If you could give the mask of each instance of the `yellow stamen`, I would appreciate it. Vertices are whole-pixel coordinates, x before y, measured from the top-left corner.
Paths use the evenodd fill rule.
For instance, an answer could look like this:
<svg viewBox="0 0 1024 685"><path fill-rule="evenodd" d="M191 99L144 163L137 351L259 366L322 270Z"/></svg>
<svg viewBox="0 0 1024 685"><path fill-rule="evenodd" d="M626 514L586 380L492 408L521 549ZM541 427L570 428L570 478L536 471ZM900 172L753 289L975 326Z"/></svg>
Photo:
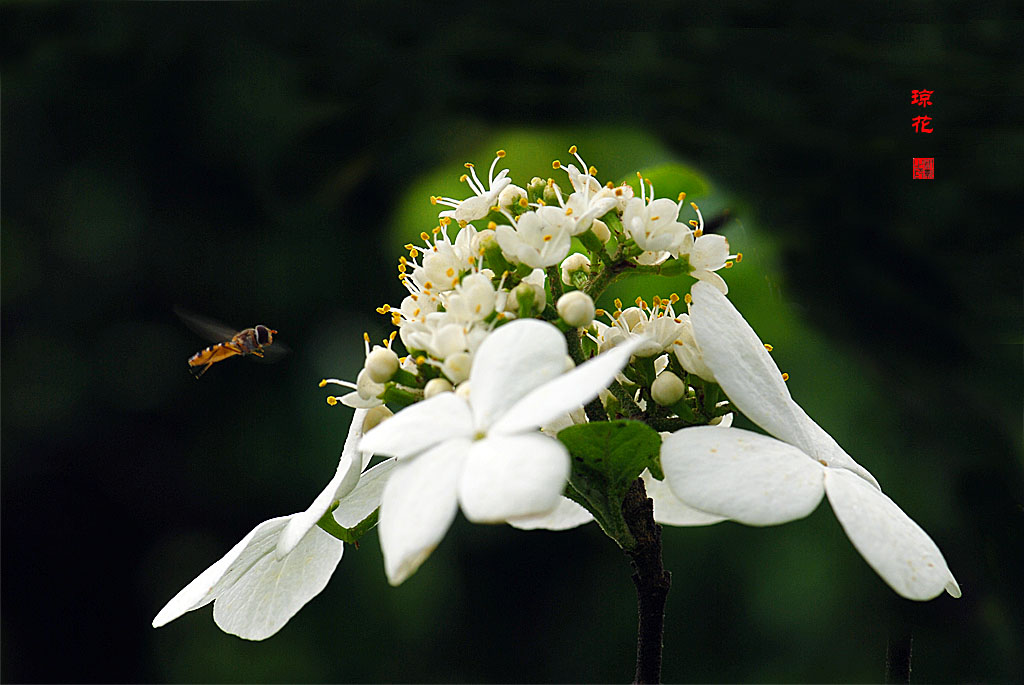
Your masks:
<svg viewBox="0 0 1024 685"><path fill-rule="evenodd" d="M784 373L783 372L782 377L784 381L788 381L789 379L789 375L788 373Z"/></svg>
<svg viewBox="0 0 1024 685"><path fill-rule="evenodd" d="M743 253L737 253L736 258L736 262L741 262L743 258Z"/></svg>
<svg viewBox="0 0 1024 685"><path fill-rule="evenodd" d="M559 160L553 160L552 165L552 169L557 169L561 168L561 165Z"/></svg>
<svg viewBox="0 0 1024 685"><path fill-rule="evenodd" d="M685 301L687 305L692 304L692 297L690 293L687 293L684 297L684 301Z"/></svg>
<svg viewBox="0 0 1024 685"><path fill-rule="evenodd" d="M325 387L327 383L327 379L322 379L319 383L319 387L321 388Z"/></svg>
<svg viewBox="0 0 1024 685"><path fill-rule="evenodd" d="M568 151L570 155L571 154L575 155L577 152L577 146L575 145L571 145Z"/></svg>
<svg viewBox="0 0 1024 685"><path fill-rule="evenodd" d="M684 201L686 194L685 192L680 192L677 198L677 201L680 202Z"/></svg>
<svg viewBox="0 0 1024 685"><path fill-rule="evenodd" d="M338 404L339 400L339 398L334 396L328 396L326 399L327 404L331 406L334 406Z"/></svg>
<svg viewBox="0 0 1024 685"><path fill-rule="evenodd" d="M764 346L766 350L770 352L773 350L773 346L767 343L764 343Z"/></svg>
<svg viewBox="0 0 1024 685"><path fill-rule="evenodd" d="M497 151L496 152L496 156L499 158L504 158L506 155L506 151L502 149Z"/></svg>

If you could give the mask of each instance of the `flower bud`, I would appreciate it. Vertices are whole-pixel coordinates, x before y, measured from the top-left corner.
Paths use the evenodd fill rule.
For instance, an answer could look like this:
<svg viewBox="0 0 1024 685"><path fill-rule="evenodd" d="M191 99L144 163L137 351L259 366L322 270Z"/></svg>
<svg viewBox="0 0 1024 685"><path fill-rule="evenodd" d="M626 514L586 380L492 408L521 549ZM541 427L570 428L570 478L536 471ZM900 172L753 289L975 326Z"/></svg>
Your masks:
<svg viewBox="0 0 1024 685"><path fill-rule="evenodd" d="M447 380L443 378L434 378L427 382L424 388L424 398L427 399L444 392L451 392L453 388L452 384Z"/></svg>
<svg viewBox="0 0 1024 685"><path fill-rule="evenodd" d="M377 383L385 383L391 379L399 367L399 362L397 354L389 348L379 346L375 346L366 358L364 367L371 379Z"/></svg>
<svg viewBox="0 0 1024 685"><path fill-rule="evenodd" d="M522 188L515 185L509 185L498 195L498 205L504 209L508 209L522 198L526 198L528 193Z"/></svg>
<svg viewBox="0 0 1024 685"><path fill-rule="evenodd" d="M468 401L470 397L471 390L469 381L465 381L457 386L455 390L455 394L461 398Z"/></svg>
<svg viewBox="0 0 1024 685"><path fill-rule="evenodd" d="M454 354L448 355L441 367L442 372L450 379L452 383L457 384L468 379L472 362L472 356L467 352L459 352Z"/></svg>
<svg viewBox="0 0 1024 685"><path fill-rule="evenodd" d="M369 373L365 367L357 376L356 384L359 397L364 400L368 400L377 398L384 392L386 388L383 384L374 382Z"/></svg>
<svg viewBox="0 0 1024 685"><path fill-rule="evenodd" d="M606 243L610 239L611 235L610 231L606 224L599 219L594 219L590 229L602 244Z"/></svg>
<svg viewBox="0 0 1024 685"><path fill-rule="evenodd" d="M686 385L677 375L670 371L666 370L656 378L651 387L651 397L658 404L664 406L671 406L680 400L684 395L686 391Z"/></svg>
<svg viewBox="0 0 1024 685"><path fill-rule="evenodd" d="M367 432L378 425L386 419L394 415L386 405L381 405L368 410L364 418L362 429L364 433Z"/></svg>
<svg viewBox="0 0 1024 685"><path fill-rule="evenodd" d="M535 290L531 285L525 282L522 282L514 288L512 292L519 311L525 311L527 315L535 309L536 303Z"/></svg>
<svg viewBox="0 0 1024 685"><path fill-rule="evenodd" d="M573 281L572 275L577 272L581 272L589 275L591 262L587 256L581 253L572 253L561 263L561 274L562 282L567 285L575 285Z"/></svg>
<svg viewBox="0 0 1024 685"><path fill-rule="evenodd" d="M592 297L581 291L570 291L558 299L556 306L556 310L563 321L572 327L583 327L588 326L593 322L595 314L595 307Z"/></svg>

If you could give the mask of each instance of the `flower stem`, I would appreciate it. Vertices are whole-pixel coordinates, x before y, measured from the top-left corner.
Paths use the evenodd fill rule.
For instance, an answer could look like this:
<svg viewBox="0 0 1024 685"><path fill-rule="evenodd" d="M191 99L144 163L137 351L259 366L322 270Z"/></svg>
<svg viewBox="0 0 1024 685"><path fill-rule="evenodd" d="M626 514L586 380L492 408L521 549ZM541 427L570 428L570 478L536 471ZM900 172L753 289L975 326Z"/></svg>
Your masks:
<svg viewBox="0 0 1024 685"><path fill-rule="evenodd" d="M637 589L638 603L638 631L636 669L634 683L660 683L661 674L665 605L671 582L671 574L663 568L661 538L661 528L653 519L653 501L647 497L642 479L637 478L631 485L623 501L622 510L626 522L636 542L636 546L627 551L634 571L632 578Z"/></svg>

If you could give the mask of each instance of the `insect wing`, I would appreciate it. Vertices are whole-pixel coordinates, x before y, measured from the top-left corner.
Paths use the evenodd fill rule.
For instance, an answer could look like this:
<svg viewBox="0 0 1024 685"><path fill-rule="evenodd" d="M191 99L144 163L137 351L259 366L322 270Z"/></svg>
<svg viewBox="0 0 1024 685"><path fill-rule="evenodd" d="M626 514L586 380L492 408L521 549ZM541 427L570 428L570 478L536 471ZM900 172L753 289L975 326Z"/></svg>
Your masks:
<svg viewBox="0 0 1024 685"><path fill-rule="evenodd" d="M175 307L175 312L189 328L211 342L220 343L230 341L241 329L230 327L216 320L199 315L179 307Z"/></svg>

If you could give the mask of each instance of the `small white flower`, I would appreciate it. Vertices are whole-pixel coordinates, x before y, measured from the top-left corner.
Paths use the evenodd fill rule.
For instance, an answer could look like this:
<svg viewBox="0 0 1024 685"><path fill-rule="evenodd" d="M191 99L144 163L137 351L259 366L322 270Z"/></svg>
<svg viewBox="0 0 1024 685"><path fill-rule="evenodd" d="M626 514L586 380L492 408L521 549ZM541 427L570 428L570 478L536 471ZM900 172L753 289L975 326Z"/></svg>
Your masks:
<svg viewBox="0 0 1024 685"><path fill-rule="evenodd" d="M153 627L160 627L189 611L214 603L214 620L223 631L250 640L262 640L276 633L310 600L323 590L342 557L344 543L315 525L335 502L340 502L332 515L340 525L350 528L366 518L379 504L384 483L395 461L390 459L359 476L365 458L356 451L368 411L356 410L335 476L306 511L265 521L257 526L226 554L175 595L153 620Z"/></svg>
<svg viewBox="0 0 1024 685"><path fill-rule="evenodd" d="M694 332L708 366L733 404L754 422L780 440L740 429L706 426L683 429L664 439L661 460L669 486L680 499L698 509L752 525L775 525L810 515L825 494L850 540L872 568L901 596L916 600L929 600L944 591L957 598L962 593L938 548L928 535L881 491L874 477L854 460L792 400L780 372L759 338L727 298L711 284L697 283L692 287L693 305L691 310Z"/></svg>
<svg viewBox="0 0 1024 685"><path fill-rule="evenodd" d="M467 274L453 291L449 291L442 298L445 304L445 309L455 320L465 323L473 323L481 321L490 315L495 309L496 292L489 277L482 273Z"/></svg>
<svg viewBox="0 0 1024 685"><path fill-rule="evenodd" d="M674 257L682 253L688 252L693 242L692 231L687 225L678 221L680 205L666 198L657 199L647 204L643 199L634 197L627 202L622 219L623 227L640 248L659 257L666 253Z"/></svg>
<svg viewBox="0 0 1024 685"><path fill-rule="evenodd" d="M658 404L664 406L670 406L676 403L685 395L687 388L686 384L674 373L666 370L659 374L653 382L651 386L651 398Z"/></svg>
<svg viewBox="0 0 1024 685"><path fill-rule="evenodd" d="M704 361L703 354L694 337L692 323L688 314L683 313L678 315L681 325L677 332L677 338L672 348L680 364L687 372L695 374L706 381L716 382L714 376Z"/></svg>
<svg viewBox="0 0 1024 685"><path fill-rule="evenodd" d="M460 506L467 518L475 522L499 522L515 518L547 514L557 506L569 473L569 455L563 444L537 431L542 424L594 398L628 361L635 345L623 345L564 374L566 349L565 336L550 324L527 318L509 323L491 333L477 350L470 373L468 399L457 393L443 393L408 407L364 436L359 449L397 457L400 461L386 487L380 512L380 540L389 582L396 585L408 578L439 544Z"/></svg>
<svg viewBox="0 0 1024 685"><path fill-rule="evenodd" d="M561 208L553 207L541 207L537 210L525 213L518 217L514 225L498 225L495 230L495 235L502 252L514 262L523 263L535 268L543 268L560 263L568 254L571 243L571 231L572 223Z"/></svg>
<svg viewBox="0 0 1024 685"><path fill-rule="evenodd" d="M442 211L438 216L451 218L463 226L467 222L483 218L490 212L491 208L497 206L499 197L504 189L511 184L511 179L507 178L508 170L504 169L495 176L494 171L499 160L505 156L504 150L499 150L488 171L488 183L486 189L475 173L475 167L470 163L466 163L466 168L470 169L470 174L463 174L460 180L466 182L474 192L474 196L462 201L444 197L431 197L432 202L454 208L450 210Z"/></svg>

